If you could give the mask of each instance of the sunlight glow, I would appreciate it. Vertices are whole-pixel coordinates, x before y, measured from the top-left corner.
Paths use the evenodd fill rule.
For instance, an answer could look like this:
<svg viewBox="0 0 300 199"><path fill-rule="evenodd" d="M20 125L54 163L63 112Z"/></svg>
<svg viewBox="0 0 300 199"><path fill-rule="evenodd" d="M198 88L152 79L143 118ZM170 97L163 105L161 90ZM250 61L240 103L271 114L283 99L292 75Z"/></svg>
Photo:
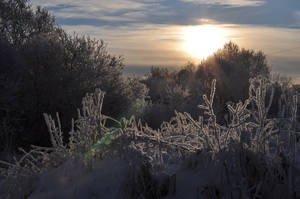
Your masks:
<svg viewBox="0 0 300 199"><path fill-rule="evenodd" d="M224 47L222 46L227 42L226 39L227 31L221 27L219 27L215 25L201 25L199 26L192 26L184 28L182 33L183 37L183 50L195 58L201 59L205 59L207 57L212 54L220 48Z"/></svg>

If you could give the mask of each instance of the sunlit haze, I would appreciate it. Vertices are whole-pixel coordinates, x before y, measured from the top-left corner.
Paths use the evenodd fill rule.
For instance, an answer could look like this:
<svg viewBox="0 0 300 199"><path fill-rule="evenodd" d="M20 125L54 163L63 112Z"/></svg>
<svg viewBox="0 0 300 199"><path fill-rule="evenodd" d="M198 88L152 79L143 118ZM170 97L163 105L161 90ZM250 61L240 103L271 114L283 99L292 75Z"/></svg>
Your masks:
<svg viewBox="0 0 300 199"><path fill-rule="evenodd" d="M196 58L200 59L204 59L208 56L212 54L220 48L222 48L225 43L229 41L226 38L227 32L222 28L216 25L201 25L199 26L191 26L184 28L183 33L183 50L189 53Z"/></svg>
<svg viewBox="0 0 300 199"><path fill-rule="evenodd" d="M196 62L205 58L229 41L233 41L243 48L263 51L266 55L273 72L278 72L292 77L295 81L300 83L300 0L261 0L257 1L247 0L215 0L211 1L195 0L113 0L109 1L103 0L82 0L78 1L62 0L31 0L34 5L46 6L56 17L58 23L70 33L75 32L82 35L89 35L98 39L103 39L106 43L110 53L123 56L127 68L131 67L168 66L179 67L191 61Z"/></svg>

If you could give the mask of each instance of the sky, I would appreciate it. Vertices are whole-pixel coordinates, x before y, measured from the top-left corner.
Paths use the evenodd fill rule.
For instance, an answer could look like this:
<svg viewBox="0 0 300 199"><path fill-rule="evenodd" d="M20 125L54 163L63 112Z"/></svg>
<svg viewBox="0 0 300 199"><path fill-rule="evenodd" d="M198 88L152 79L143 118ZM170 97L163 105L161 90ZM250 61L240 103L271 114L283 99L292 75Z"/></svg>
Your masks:
<svg viewBox="0 0 300 199"><path fill-rule="evenodd" d="M182 66L189 62L198 62L222 46L227 42L231 41L246 49L262 50L266 55L273 72L279 73L293 78L296 83L300 83L300 0L76 0L31 0L31 4L45 7L56 16L57 23L61 25L67 32L71 33L75 32L82 35L89 35L98 39L102 39L106 42L108 51L112 54L123 56L125 64L137 73L144 67L151 66Z"/></svg>

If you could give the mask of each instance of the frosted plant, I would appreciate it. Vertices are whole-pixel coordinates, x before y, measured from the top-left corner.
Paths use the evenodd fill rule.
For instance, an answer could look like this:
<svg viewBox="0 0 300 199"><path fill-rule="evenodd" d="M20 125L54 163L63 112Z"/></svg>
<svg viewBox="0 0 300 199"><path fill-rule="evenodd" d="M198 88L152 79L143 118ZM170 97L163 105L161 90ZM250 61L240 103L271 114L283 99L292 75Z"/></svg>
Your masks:
<svg viewBox="0 0 300 199"><path fill-rule="evenodd" d="M219 125L214 109L214 101L216 80L212 81L210 94L203 96L204 104L197 106L204 110L204 115L200 115L198 119L193 119L189 113L182 113L175 111L175 115L169 122L163 122L159 130L154 130L133 117L129 119L123 118L119 121L102 114L102 105L105 93L98 89L93 93L85 96L82 101L82 109L78 111L78 118L72 121L72 126L69 135L69 142L65 143L58 113L55 121L50 115L44 114L45 120L51 137L52 147L34 147L28 153L23 150L24 156L13 164L1 162L7 167L1 171L7 176L33 175L52 167L56 167L71 158L79 159L89 164L95 159L119 156L129 161L131 165L137 165L144 161L149 162L156 172L164 171L175 172L183 162L198 162L202 169L207 167L202 165L216 165L212 168L219 170L214 172L220 173L220 179L218 183L230 185L223 193L230 198L250 198L269 197L276 189L280 190L284 196L289 197L295 196L296 192L299 188L299 179L296 157L299 145L296 141L297 96L290 91L289 96L282 97L284 101L284 113L282 118L268 118L268 113L271 107L274 94L271 82L262 78L250 79L249 98L242 102L226 104L229 114L227 125ZM207 185L209 191L218 190L217 185ZM107 127L108 119L114 123L114 127ZM282 184L281 189L277 187Z"/></svg>
<svg viewBox="0 0 300 199"><path fill-rule="evenodd" d="M105 126L108 119L120 124L119 122L101 113L104 94L101 90L96 89L95 93L86 95L82 101L82 110L78 110L78 120L72 120L72 127L69 136L69 142L64 144L64 134L61 129L61 125L59 115L56 113L56 122L49 114L44 114L45 121L47 125L51 139L52 147L42 147L34 146L29 152L19 149L25 154L18 160L15 159L15 163L9 163L1 161L0 164L6 165L4 170L2 167L2 174L7 176L28 175L33 175L34 173L38 173L51 167L60 165L69 158L77 158L84 159L94 155L95 151L105 145L109 144L109 139L113 139L114 135L117 134L118 130L113 131ZM102 145L103 139L100 138L104 138L104 142Z"/></svg>
<svg viewBox="0 0 300 199"><path fill-rule="evenodd" d="M251 149L257 152L269 152L269 144L270 138L278 132L275 128L274 124L274 120L270 119L266 119L270 108L271 107L274 94L274 89L271 87L269 82L265 79L257 78L259 79L250 79L249 98L251 101L252 108L251 115L254 121L253 122L255 129L251 136ZM268 104L266 106L267 88L271 88L271 93Z"/></svg>

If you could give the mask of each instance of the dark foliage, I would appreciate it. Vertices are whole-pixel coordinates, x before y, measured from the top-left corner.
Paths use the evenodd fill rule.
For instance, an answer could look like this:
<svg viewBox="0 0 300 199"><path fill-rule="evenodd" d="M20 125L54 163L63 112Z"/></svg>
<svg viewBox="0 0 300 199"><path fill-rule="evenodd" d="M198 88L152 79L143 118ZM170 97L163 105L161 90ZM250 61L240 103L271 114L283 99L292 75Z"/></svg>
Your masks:
<svg viewBox="0 0 300 199"><path fill-rule="evenodd" d="M55 23L55 20L46 9L38 8L34 10L26 0L5 0L0 2L0 93L1 129L3 133L14 127L13 133L7 133L8 139L13 140L12 146L21 146L25 147L31 144L40 145L47 145L49 141L45 124L42 114L59 112L64 125L62 129L70 129L70 119L77 116L76 107L80 107L81 99L87 93L99 88L106 92L103 112L113 116L117 118L129 110L131 106L138 99L144 98L147 91L144 86L135 79L126 78L123 74L123 59L109 54L103 41L98 41L85 36L69 35Z"/></svg>

